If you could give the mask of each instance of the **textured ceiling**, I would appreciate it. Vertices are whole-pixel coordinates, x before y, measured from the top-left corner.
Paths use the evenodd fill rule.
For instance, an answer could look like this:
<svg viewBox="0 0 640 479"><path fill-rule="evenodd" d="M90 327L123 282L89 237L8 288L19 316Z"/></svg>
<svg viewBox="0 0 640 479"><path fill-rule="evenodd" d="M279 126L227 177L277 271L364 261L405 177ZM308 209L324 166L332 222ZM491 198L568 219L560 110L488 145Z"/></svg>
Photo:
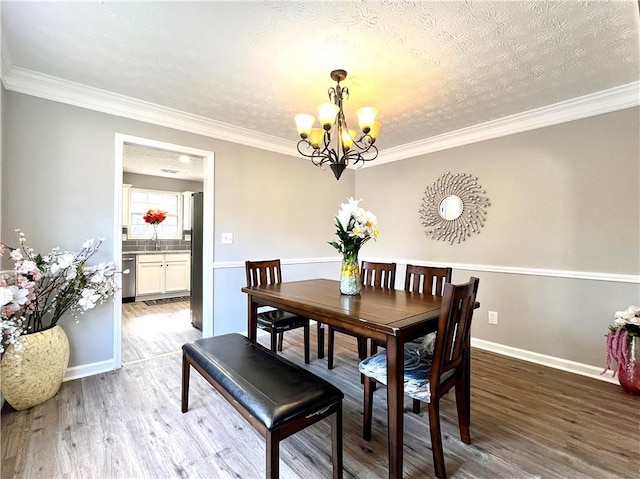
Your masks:
<svg viewBox="0 0 640 479"><path fill-rule="evenodd" d="M145 146L125 143L123 151L123 172L164 177L184 180L204 182L204 158L195 156L183 154L183 153Z"/></svg>
<svg viewBox="0 0 640 479"><path fill-rule="evenodd" d="M344 83L352 93L346 105L347 121L357 127L352 113L360 106L376 106L384 126L377 145L382 150L637 81L639 76L637 1L570 1L517 1L311 2L2 2L2 38L13 65L172 108L288 140L297 139L293 116L301 112L315 113L316 104L325 101L327 88L333 85L328 72L339 67L350 72Z"/></svg>

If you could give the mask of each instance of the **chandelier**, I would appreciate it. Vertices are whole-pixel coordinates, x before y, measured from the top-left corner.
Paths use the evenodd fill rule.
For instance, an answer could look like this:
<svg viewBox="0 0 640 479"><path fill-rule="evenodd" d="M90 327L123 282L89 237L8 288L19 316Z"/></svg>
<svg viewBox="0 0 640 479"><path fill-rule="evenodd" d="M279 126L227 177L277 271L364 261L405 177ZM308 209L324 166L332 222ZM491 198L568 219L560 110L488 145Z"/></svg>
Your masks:
<svg viewBox="0 0 640 479"><path fill-rule="evenodd" d="M301 138L297 145L298 152L303 156L311 159L313 164L324 169L323 165L328 163L338 181L346 167L351 163L355 165L373 160L377 157L378 151L374 144L382 125L379 121L375 121L377 109L369 107L363 107L356 111L362 135L356 139L356 131L348 129L343 110L343 100L349 98L349 88L339 85L347 76L346 70L333 70L330 77L337 82L337 86L329 88L328 93L330 102L319 104L318 113L321 128L314 128L315 117L308 114L300 114L295 116L297 130Z"/></svg>

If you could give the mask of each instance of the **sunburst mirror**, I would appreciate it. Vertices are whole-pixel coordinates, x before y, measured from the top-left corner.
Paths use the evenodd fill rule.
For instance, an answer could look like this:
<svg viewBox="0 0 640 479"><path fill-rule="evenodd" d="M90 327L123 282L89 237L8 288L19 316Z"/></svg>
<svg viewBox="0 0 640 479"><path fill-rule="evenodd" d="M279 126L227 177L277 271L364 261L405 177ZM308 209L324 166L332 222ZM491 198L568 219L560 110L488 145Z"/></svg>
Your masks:
<svg viewBox="0 0 640 479"><path fill-rule="evenodd" d="M451 244L463 241L473 233L479 233L485 222L486 209L490 204L485 192L478 183L478 178L470 174L446 172L424 190L420 208L419 215L423 225L428 230L424 233L433 239L447 241Z"/></svg>

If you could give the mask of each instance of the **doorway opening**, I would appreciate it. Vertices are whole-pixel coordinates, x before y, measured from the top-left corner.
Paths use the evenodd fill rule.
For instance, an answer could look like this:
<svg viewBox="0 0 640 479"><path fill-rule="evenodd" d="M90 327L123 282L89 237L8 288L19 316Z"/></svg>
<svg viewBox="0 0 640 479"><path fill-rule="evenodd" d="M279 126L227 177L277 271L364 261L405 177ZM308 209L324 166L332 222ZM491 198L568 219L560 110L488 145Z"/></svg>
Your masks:
<svg viewBox="0 0 640 479"><path fill-rule="evenodd" d="M116 133L115 157L115 237L123 239L114 245L115 256L123 258L122 268L131 270L135 274L123 276L124 289L116 300L114 328L114 362L116 367L129 363L176 352L184 342L213 335L213 171L214 153L209 151ZM167 222L153 227L153 240L149 226L143 222L144 210L159 200L166 203ZM191 283L197 283L201 291L207 291L194 300L199 306L199 330L192 326ZM197 195L200 201L198 225L192 225L190 200ZM192 256L192 232L199 231L198 253ZM177 198L177 202L171 202L173 192ZM191 269L196 272L196 277L191 276ZM190 267L197 260L197 268Z"/></svg>

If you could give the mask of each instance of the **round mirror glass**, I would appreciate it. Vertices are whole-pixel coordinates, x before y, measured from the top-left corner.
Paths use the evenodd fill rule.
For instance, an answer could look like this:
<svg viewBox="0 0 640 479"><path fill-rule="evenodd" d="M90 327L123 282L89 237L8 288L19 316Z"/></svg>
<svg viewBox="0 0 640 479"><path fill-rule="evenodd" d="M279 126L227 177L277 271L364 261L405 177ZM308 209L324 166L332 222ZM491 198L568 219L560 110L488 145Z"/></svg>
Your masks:
<svg viewBox="0 0 640 479"><path fill-rule="evenodd" d="M463 203L460 197L453 195L449 195L443 199L440 203L438 211L441 217L446 220L454 220L461 216L463 209Z"/></svg>

